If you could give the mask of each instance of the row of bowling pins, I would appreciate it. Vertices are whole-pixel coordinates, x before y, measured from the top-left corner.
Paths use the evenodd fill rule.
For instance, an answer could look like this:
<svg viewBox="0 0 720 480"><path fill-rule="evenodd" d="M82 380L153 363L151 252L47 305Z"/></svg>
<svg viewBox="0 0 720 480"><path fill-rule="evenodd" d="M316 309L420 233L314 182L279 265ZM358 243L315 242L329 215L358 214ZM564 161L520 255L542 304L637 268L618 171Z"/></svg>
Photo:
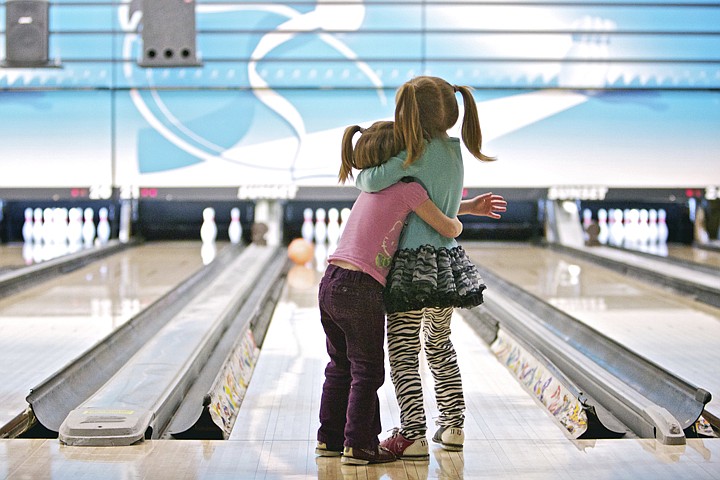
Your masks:
<svg viewBox="0 0 720 480"><path fill-rule="evenodd" d="M319 208L314 211L310 208L306 208L303 213L304 218L301 230L302 238L311 243L318 245L328 244L332 246L337 245L345 224L350 214L350 208L344 208L340 211L336 208L331 208L327 211L323 208Z"/></svg>
<svg viewBox="0 0 720 480"><path fill-rule="evenodd" d="M203 244L207 244L214 243L217 238L218 230L215 218L215 211L213 207L208 207L203 210L203 220L200 231L200 236ZM240 212L239 208L235 207L231 209L231 220L228 229L228 235L231 243L236 244L240 243L242 239L242 227L240 219Z"/></svg>
<svg viewBox="0 0 720 480"><path fill-rule="evenodd" d="M326 211L324 208L319 208L314 211L310 208L306 208L303 212L303 223L301 229L301 236L308 242L314 245L314 261L317 271L323 272L327 264L327 258L334 252L350 214L350 208L344 208L340 210L336 208L331 208Z"/></svg>
<svg viewBox="0 0 720 480"><path fill-rule="evenodd" d="M608 244L613 246L634 247L641 247L647 245L664 245L668 238L668 229L666 221L666 211L662 209L608 209L599 209L597 213L597 220L599 228L598 241L602 244ZM586 230L592 222L592 212L586 208L583 212L583 226Z"/></svg>
<svg viewBox="0 0 720 480"><path fill-rule="evenodd" d="M350 214L350 209L345 208L340 211L334 207L328 210L319 208L314 211L307 207L303 213L304 219L301 230L303 238L310 243L321 244L336 244L342 232L342 228ZM200 236L203 243L211 243L216 241L218 233L215 209L207 206L203 211L203 220L200 231ZM228 235L231 243L240 243L242 236L242 228L239 207L231 208L231 217L228 229Z"/></svg>
<svg viewBox="0 0 720 480"><path fill-rule="evenodd" d="M111 229L108 218L108 209L103 207L98 210L99 221L97 227L94 222L94 210L88 207L84 210L80 208L51 208L26 208L24 212L24 222L22 230L23 239L26 244L30 243L48 245L79 245L92 246L97 242L103 245L109 241L111 233Z"/></svg>

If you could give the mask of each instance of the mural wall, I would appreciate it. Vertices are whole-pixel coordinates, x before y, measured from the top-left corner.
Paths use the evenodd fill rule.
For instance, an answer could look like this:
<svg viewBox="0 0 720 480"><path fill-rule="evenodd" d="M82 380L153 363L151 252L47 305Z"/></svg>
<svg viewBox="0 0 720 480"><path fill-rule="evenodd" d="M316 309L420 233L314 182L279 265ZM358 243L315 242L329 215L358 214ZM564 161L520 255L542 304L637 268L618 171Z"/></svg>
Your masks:
<svg viewBox="0 0 720 480"><path fill-rule="evenodd" d="M196 2L198 67L145 68L138 65L142 49L142 2L134 1L54 0L49 7L49 68L0 68L0 187L89 187L98 192L141 187L236 187L245 185L335 186L341 135L344 127L393 117L394 90L406 80L420 74L442 76L452 83L474 86L483 129L485 153L499 157L494 164L466 160L466 184L471 187L541 187L571 185L603 185L609 187L706 187L720 183L720 4L680 0L672 2L576 2L525 0L521 2L374 0L265 2L219 1ZM0 2L0 26L5 25L5 4Z"/></svg>

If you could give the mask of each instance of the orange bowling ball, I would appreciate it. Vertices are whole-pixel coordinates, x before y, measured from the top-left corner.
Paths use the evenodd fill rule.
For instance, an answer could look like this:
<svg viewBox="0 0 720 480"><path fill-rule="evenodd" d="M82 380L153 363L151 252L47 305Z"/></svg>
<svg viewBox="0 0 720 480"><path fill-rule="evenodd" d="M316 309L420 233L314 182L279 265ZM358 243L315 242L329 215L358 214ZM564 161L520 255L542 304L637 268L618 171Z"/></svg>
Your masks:
<svg viewBox="0 0 720 480"><path fill-rule="evenodd" d="M291 261L298 265L304 265L312 260L314 247L311 243L302 238L296 238L289 243L288 250L288 256Z"/></svg>

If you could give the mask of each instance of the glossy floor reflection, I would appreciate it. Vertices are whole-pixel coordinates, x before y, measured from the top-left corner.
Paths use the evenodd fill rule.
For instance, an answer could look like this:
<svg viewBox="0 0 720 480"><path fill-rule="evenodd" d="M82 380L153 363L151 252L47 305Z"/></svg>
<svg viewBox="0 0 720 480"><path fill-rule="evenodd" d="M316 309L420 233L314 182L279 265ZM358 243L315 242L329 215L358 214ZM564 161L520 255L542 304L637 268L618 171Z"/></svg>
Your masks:
<svg viewBox="0 0 720 480"><path fill-rule="evenodd" d="M27 407L26 397L30 390L73 360L202 267L198 242L165 242L126 249L78 269L0 299L0 425L4 425Z"/></svg>
<svg viewBox="0 0 720 480"><path fill-rule="evenodd" d="M155 440L128 447L66 447L53 440L0 440L0 478L12 480L27 479L101 479L105 480L144 479L316 479L320 480L353 479L429 480L440 479L617 479L720 479L720 440L689 439L686 446L663 446L652 440L617 440L579 441L539 440L468 440L463 453L454 453L433 449L428 462L397 461L389 464L362 466L341 465L339 458L321 458L313 456L314 442L310 440L260 441L189 441Z"/></svg>
<svg viewBox="0 0 720 480"><path fill-rule="evenodd" d="M720 376L714 366L720 364L720 309L696 301L692 298L581 259L547 249L523 244L501 244L477 243L466 246L469 255L475 262L588 325L594 329L689 382L712 393L714 398L705 408L720 419Z"/></svg>
<svg viewBox="0 0 720 480"><path fill-rule="evenodd" d="M318 407L326 356L316 301L319 272L313 268L295 267L273 318L263 348L229 441L154 440L127 447L67 447L55 440L0 440L0 479L118 479L275 479L362 480L515 479L720 479L720 439L690 439L684 446L664 446L652 439L590 440L570 440L556 420L527 393L458 314L453 321L453 338L459 357L467 403L464 452L447 452L432 444L429 462L398 461L388 464L364 466L343 466L338 458L318 458L314 454ZM382 426L388 430L398 423L399 413L389 378L380 391ZM432 432L432 417L438 414L434 405L429 371L422 369L429 426Z"/></svg>

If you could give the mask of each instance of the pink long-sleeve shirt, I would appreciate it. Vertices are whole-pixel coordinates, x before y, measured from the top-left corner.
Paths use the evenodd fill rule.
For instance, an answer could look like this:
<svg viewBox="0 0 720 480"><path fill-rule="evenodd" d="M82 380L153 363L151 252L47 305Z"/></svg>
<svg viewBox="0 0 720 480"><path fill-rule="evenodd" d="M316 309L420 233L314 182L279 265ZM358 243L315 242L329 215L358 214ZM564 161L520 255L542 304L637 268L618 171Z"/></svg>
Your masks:
<svg viewBox="0 0 720 480"><path fill-rule="evenodd" d="M385 189L375 193L361 193L356 200L335 251L327 260L342 260L351 264L370 275L384 286L391 264L393 256L397 249L401 232L408 214L413 211L429 198L423 186L416 182L398 182Z"/></svg>

